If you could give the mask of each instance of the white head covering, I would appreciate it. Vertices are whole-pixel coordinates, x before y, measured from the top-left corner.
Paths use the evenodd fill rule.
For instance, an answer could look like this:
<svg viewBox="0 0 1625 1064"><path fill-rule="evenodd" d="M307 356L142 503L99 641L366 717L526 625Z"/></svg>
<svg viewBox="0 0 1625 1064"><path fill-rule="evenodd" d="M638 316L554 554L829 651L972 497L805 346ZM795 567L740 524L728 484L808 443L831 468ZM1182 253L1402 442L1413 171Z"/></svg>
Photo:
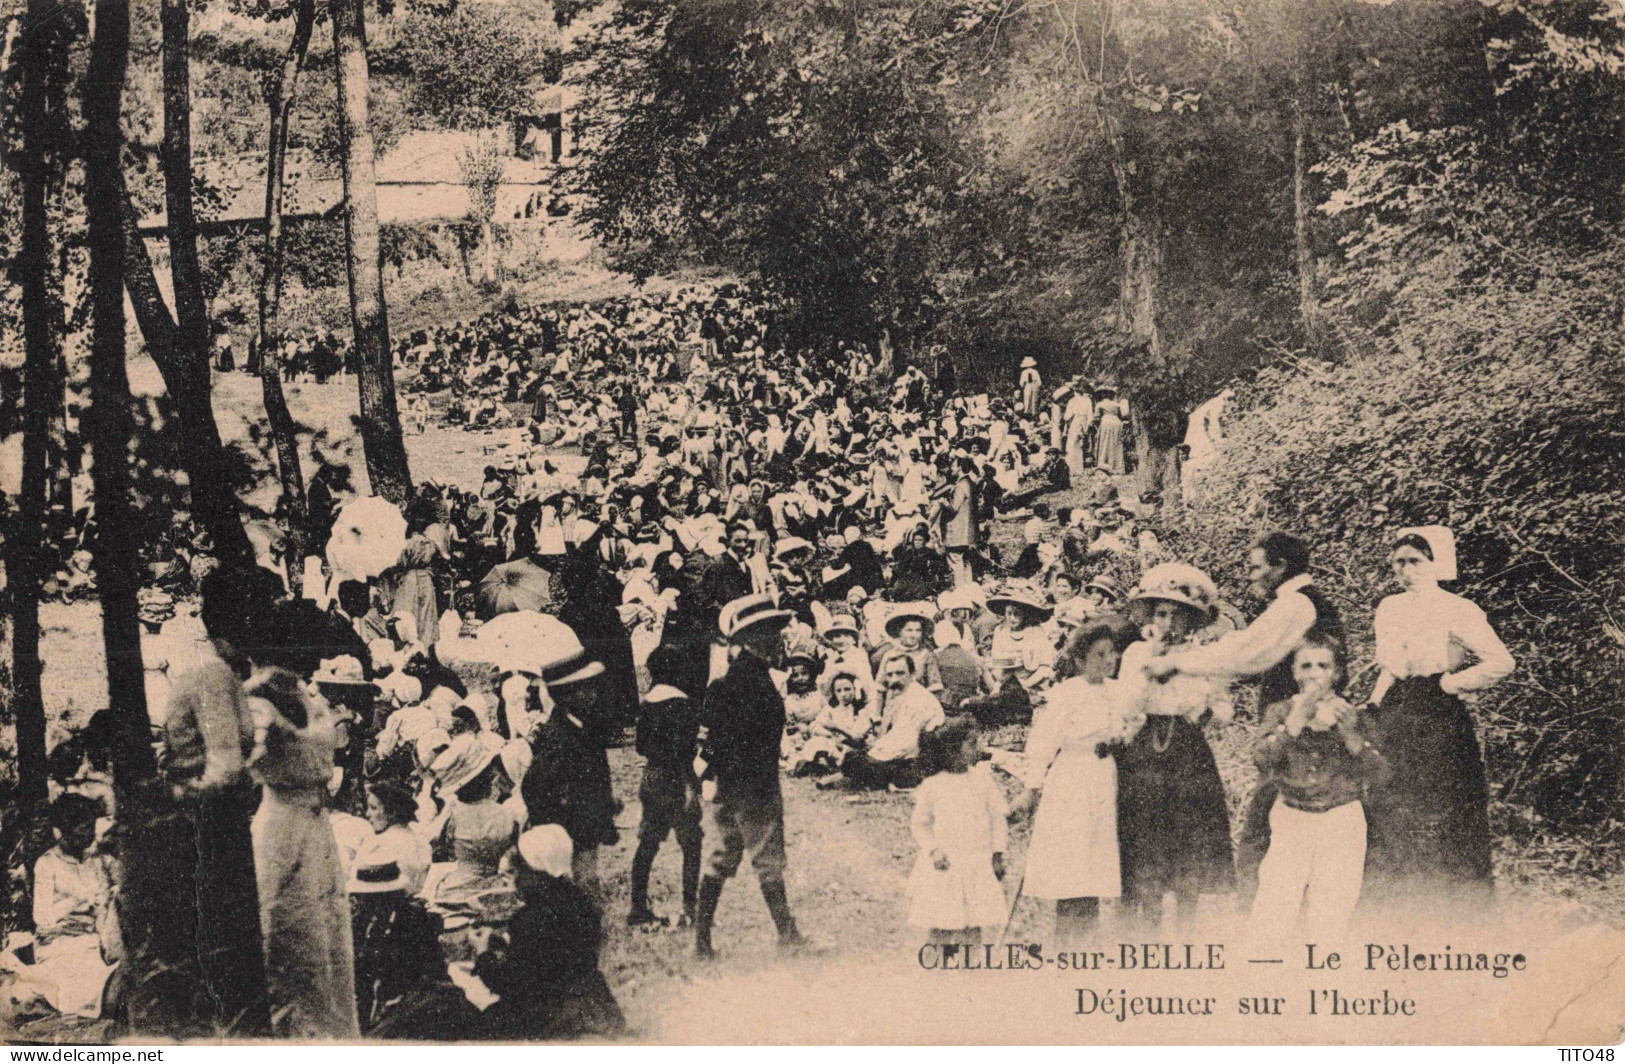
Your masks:
<svg viewBox="0 0 1625 1064"><path fill-rule="evenodd" d="M1450 529L1441 525L1402 528L1396 534L1396 539L1402 539L1412 535L1420 537L1428 543L1432 556L1432 577L1437 581L1453 581L1458 577L1456 547L1454 537Z"/></svg>
<svg viewBox="0 0 1625 1064"><path fill-rule="evenodd" d="M562 826L555 824L545 824L526 831L518 838L517 847L520 856L531 869L556 878L562 878L570 875L573 849L569 835Z"/></svg>

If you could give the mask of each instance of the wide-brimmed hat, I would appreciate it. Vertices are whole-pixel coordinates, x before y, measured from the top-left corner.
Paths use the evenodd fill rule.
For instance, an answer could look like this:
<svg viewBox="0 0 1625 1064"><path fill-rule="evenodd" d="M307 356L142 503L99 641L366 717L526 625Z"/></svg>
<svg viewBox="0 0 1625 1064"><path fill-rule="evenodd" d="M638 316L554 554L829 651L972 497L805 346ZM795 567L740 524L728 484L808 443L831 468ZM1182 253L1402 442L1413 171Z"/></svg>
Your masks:
<svg viewBox="0 0 1625 1064"><path fill-rule="evenodd" d="M788 536L778 541L775 551L775 555L778 560L786 560L790 555L800 552L806 552L810 554L814 549L814 545L802 537L794 536Z"/></svg>
<svg viewBox="0 0 1625 1064"><path fill-rule="evenodd" d="M1218 593L1213 581L1201 570L1184 563L1164 563L1153 567L1143 575L1130 596L1130 602L1167 601L1185 605L1196 610L1205 617L1211 616L1217 605Z"/></svg>
<svg viewBox="0 0 1625 1064"><path fill-rule="evenodd" d="M966 586L958 586L940 594L937 599L937 605L940 611L945 614L954 609L976 609L978 605L977 596Z"/></svg>
<svg viewBox="0 0 1625 1064"><path fill-rule="evenodd" d="M444 728L436 726L421 733L414 742L414 752L416 763L420 766L427 768L434 764L445 750L449 748L452 740Z"/></svg>
<svg viewBox="0 0 1625 1064"><path fill-rule="evenodd" d="M1068 637L1067 646L1072 651L1083 651L1094 641L1104 638L1110 639L1118 651L1122 651L1139 636L1139 629L1129 619L1117 614L1108 614L1090 619Z"/></svg>
<svg viewBox="0 0 1625 1064"><path fill-rule="evenodd" d="M904 624L911 620L920 622L923 630L930 630L934 622L936 609L932 603L924 602L910 602L895 604L885 622L885 633L892 638L898 638Z"/></svg>
<svg viewBox="0 0 1625 1064"><path fill-rule="evenodd" d="M1007 657L998 657L988 659L987 666L990 670L1011 670L1021 668L1023 664L1020 659Z"/></svg>
<svg viewBox="0 0 1625 1064"><path fill-rule="evenodd" d="M825 665L825 660L814 647L803 644L789 650L784 659L785 669L797 662L804 662L811 666L813 675L818 676L823 672Z"/></svg>
<svg viewBox="0 0 1625 1064"><path fill-rule="evenodd" d="M1088 582L1085 586L1085 590L1099 590L1114 601L1122 601L1122 591L1114 580L1108 576L1100 575Z"/></svg>
<svg viewBox="0 0 1625 1064"><path fill-rule="evenodd" d="M857 637L861 635L861 629L858 621L849 614L842 612L834 612L819 630L819 637L827 639L836 633L845 632Z"/></svg>
<svg viewBox="0 0 1625 1064"><path fill-rule="evenodd" d="M393 860L388 860L375 863L359 864L354 869L348 885L348 893L353 894L372 894L403 890L409 888L409 883L398 862Z"/></svg>
<svg viewBox="0 0 1625 1064"><path fill-rule="evenodd" d="M1007 586L988 597L988 608L998 613L1012 604L1032 612L1040 621L1049 619L1053 614L1053 608L1036 589L1016 584Z"/></svg>
<svg viewBox="0 0 1625 1064"><path fill-rule="evenodd" d="M753 594L735 599L723 607L719 615L718 626L725 638L735 639L750 629L768 625L780 630L795 616L788 611L778 609L770 596L763 594Z"/></svg>
<svg viewBox="0 0 1625 1064"><path fill-rule="evenodd" d="M315 683L339 686L369 686L370 682L365 677L361 662L353 656L341 655L334 658L322 660L320 667L312 678Z"/></svg>
<svg viewBox="0 0 1625 1064"><path fill-rule="evenodd" d="M1020 368L1036 368L1037 364L1035 358L1028 356L1023 358L1020 364Z"/></svg>
<svg viewBox="0 0 1625 1064"><path fill-rule="evenodd" d="M481 740L478 735L466 734L452 740L451 744L431 763L430 770L440 782L442 793L454 794L485 771L499 755L499 749Z"/></svg>
<svg viewBox="0 0 1625 1064"><path fill-rule="evenodd" d="M156 624L175 617L174 599L170 593L160 588L150 587L142 589L138 594L139 614L141 620Z"/></svg>

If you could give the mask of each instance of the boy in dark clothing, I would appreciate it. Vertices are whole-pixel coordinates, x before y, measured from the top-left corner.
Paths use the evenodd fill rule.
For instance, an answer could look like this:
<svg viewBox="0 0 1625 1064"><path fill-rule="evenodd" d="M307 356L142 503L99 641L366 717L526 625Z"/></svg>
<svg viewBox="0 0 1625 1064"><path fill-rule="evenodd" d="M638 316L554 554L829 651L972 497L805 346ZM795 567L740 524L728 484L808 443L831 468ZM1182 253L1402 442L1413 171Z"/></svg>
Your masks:
<svg viewBox="0 0 1625 1064"><path fill-rule="evenodd" d="M768 595L746 595L727 604L719 614L719 627L740 651L725 674L707 689L702 714L701 755L695 766L701 779L704 876L700 885L695 922L695 953L702 959L713 958L712 925L725 881L735 874L747 853L778 932L781 949L799 949L806 944L788 907L784 878L785 860L782 798L779 773L780 744L786 720L784 702L769 672L784 655L782 632L792 615L775 607Z"/></svg>
<svg viewBox="0 0 1625 1064"><path fill-rule="evenodd" d="M656 646L648 660L651 684L637 722L636 750L647 760L639 791L642 813L631 873L631 910L627 919L628 925L665 925L667 921L650 908L647 895L652 866L662 843L674 830L682 853L682 914L679 927L693 923L701 865L699 784L691 766L698 741L699 707L676 685L682 674L681 653L671 645Z"/></svg>
<svg viewBox="0 0 1625 1064"><path fill-rule="evenodd" d="M1302 913L1304 934L1334 939L1344 931L1360 897L1366 846L1366 828L1362 799L1369 787L1379 785L1389 776L1388 762L1366 737L1373 733L1369 721L1337 693L1342 678L1341 641L1312 631L1290 658L1298 694L1265 707L1262 723L1263 736L1253 751L1263 784L1273 785L1277 794L1270 815L1270 844L1259 870L1258 888L1250 920L1255 935L1276 936L1290 934Z"/></svg>

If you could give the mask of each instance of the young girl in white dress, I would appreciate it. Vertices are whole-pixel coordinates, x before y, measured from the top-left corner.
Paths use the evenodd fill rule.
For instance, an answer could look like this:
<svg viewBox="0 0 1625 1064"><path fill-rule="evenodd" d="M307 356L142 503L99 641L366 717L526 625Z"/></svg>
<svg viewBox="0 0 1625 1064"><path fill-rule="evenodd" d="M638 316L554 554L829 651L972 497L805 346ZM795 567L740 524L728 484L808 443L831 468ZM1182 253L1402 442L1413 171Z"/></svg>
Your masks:
<svg viewBox="0 0 1625 1064"><path fill-rule="evenodd" d="M920 849L908 885L909 925L928 931L928 944L981 944L984 929L1001 927L1008 913L1001 881L1004 873L1003 856L1007 841L1006 802L988 767L981 762L981 744L974 719L957 715L921 737L921 756L938 770L919 785L910 829Z"/></svg>
<svg viewBox="0 0 1625 1064"><path fill-rule="evenodd" d="M1020 779L1027 789L1012 805L1016 811L1037 807L1023 882L1023 894L1056 902L1056 941L1070 943L1098 927L1101 898L1119 898L1121 888L1116 803L1117 765L1107 745L1125 740L1138 730L1138 722L1127 722L1123 688L1116 679L1122 652L1138 635L1125 619L1108 616L1085 625L1070 638L1063 652L1063 664L1074 674L1051 689L1047 706L1037 717L1025 748Z"/></svg>

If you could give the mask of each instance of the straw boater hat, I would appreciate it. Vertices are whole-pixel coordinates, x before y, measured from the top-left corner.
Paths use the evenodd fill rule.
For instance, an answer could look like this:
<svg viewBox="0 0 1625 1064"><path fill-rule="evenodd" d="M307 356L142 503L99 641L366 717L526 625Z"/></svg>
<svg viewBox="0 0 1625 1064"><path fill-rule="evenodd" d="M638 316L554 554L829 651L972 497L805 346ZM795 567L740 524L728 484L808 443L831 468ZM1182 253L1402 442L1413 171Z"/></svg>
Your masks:
<svg viewBox="0 0 1625 1064"><path fill-rule="evenodd" d="M1205 618L1210 618L1215 611L1218 599L1217 589L1210 578L1197 567L1182 563L1164 563L1153 567L1145 573L1130 595L1131 603L1162 601L1174 602L1194 609Z"/></svg>
<svg viewBox="0 0 1625 1064"><path fill-rule="evenodd" d="M604 672L604 664L590 658L576 633L561 621L549 626L545 641L538 655L541 679L550 689L595 678Z"/></svg>
<svg viewBox="0 0 1625 1064"><path fill-rule="evenodd" d="M786 626L793 617L792 613L777 608L771 598L765 594L753 594L732 600L720 611L718 625L725 638L736 640L749 630L769 624L779 631Z"/></svg>
<svg viewBox="0 0 1625 1064"><path fill-rule="evenodd" d="M392 860L382 862L356 865L347 888L350 894L372 894L403 890L407 889L409 884L397 861Z"/></svg>
<svg viewBox="0 0 1625 1064"><path fill-rule="evenodd" d="M988 608L996 613L1000 612L1009 605L1015 605L1027 609L1041 622L1050 618L1053 613L1053 607L1047 603L1035 589L1017 584L1008 586L988 597Z"/></svg>
<svg viewBox="0 0 1625 1064"><path fill-rule="evenodd" d="M804 552L810 554L814 549L813 544L803 538L796 536L788 536L778 541L775 552L776 560L785 561L793 554Z"/></svg>
<svg viewBox="0 0 1625 1064"><path fill-rule="evenodd" d="M966 609L975 610L977 606L976 596L967 587L959 586L944 592L937 597L937 606L945 616L953 609Z"/></svg>
<svg viewBox="0 0 1625 1064"><path fill-rule="evenodd" d="M362 666L358 659L349 655L343 655L330 659L324 659L319 669L311 678L318 684L341 686L369 686L370 682L365 678Z"/></svg>
<svg viewBox="0 0 1625 1064"><path fill-rule="evenodd" d="M919 621L922 626L922 631L929 632L933 626L935 611L934 605L926 602L898 603L894 606L885 623L885 633L892 638L899 637L903 625L909 621Z"/></svg>

